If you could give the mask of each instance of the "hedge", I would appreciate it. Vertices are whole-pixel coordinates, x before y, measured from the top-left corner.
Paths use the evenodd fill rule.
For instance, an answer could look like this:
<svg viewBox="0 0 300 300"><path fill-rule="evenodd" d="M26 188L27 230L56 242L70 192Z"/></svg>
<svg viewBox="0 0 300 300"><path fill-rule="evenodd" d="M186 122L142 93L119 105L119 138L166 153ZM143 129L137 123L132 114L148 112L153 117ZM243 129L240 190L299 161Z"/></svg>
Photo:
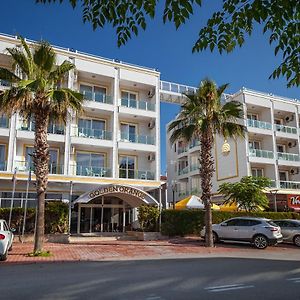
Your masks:
<svg viewBox="0 0 300 300"><path fill-rule="evenodd" d="M66 233L68 230L68 205L64 203L60 202L47 202L45 208L45 233ZM11 223L11 227L16 229L17 234L22 231L24 212L24 208L13 208L12 215ZM25 233L33 233L35 225L35 209L29 208L27 211L26 220L26 224ZM9 218L10 208L0 208L0 219L4 219L8 222Z"/></svg>
<svg viewBox="0 0 300 300"><path fill-rule="evenodd" d="M164 210L162 213L162 234L170 236L182 236L194 234L198 236L200 232L204 225L204 216L205 212L201 210ZM270 219L300 219L300 214L291 212L250 212L252 213L244 212L230 212L212 211L213 223L219 223L225 220L230 218L243 216L256 217L262 217Z"/></svg>

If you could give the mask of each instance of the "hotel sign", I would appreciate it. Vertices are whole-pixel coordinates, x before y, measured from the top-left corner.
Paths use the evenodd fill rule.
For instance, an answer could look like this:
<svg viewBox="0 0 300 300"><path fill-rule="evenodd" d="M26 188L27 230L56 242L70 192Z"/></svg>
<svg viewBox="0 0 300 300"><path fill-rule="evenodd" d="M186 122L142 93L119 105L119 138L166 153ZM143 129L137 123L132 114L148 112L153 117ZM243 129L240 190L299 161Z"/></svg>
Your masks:
<svg viewBox="0 0 300 300"><path fill-rule="evenodd" d="M300 195L288 195L288 207L295 209L300 209Z"/></svg>
<svg viewBox="0 0 300 300"><path fill-rule="evenodd" d="M89 198L91 199L104 195L114 193L120 193L134 196L140 198L141 200L145 200L145 196L146 196L144 192L140 190L136 189L132 187L119 185L110 185L112 186L102 187L101 187L89 193Z"/></svg>

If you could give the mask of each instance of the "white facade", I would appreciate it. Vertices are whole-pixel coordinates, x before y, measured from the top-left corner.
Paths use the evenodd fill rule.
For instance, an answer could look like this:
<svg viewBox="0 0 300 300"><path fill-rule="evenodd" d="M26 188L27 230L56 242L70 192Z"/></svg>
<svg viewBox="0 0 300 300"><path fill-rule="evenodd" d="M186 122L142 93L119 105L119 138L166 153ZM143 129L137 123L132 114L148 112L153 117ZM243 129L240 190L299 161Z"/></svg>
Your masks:
<svg viewBox="0 0 300 300"><path fill-rule="evenodd" d="M244 123L247 128L246 139L228 140L229 151L224 151L225 142L223 138L217 137L214 149L215 167L216 171L213 178L213 192L217 200L219 185L225 182L237 182L244 176L266 176L272 180L272 188L277 193L277 200L282 207L287 204L287 194L300 194L300 125L299 121L300 111L300 102L294 99L290 99L246 89L243 89L235 94L225 97L229 100L234 100L243 103L245 119ZM200 147L196 142L187 145L182 141L173 146L167 145L168 177L169 188L167 201L172 202L174 190L175 202L191 194L201 194L198 159Z"/></svg>

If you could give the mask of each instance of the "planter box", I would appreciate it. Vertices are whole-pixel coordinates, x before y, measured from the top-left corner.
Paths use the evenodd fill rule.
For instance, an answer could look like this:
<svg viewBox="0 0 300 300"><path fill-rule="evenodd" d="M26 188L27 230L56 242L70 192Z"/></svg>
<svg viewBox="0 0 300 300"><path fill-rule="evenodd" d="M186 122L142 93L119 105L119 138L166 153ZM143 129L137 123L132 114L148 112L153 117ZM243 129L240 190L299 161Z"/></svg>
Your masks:
<svg viewBox="0 0 300 300"><path fill-rule="evenodd" d="M149 232L131 231L127 231L126 233L130 236L132 236L136 238L137 240L144 241L148 241L159 240L166 239L166 237L162 236L163 235L159 232Z"/></svg>

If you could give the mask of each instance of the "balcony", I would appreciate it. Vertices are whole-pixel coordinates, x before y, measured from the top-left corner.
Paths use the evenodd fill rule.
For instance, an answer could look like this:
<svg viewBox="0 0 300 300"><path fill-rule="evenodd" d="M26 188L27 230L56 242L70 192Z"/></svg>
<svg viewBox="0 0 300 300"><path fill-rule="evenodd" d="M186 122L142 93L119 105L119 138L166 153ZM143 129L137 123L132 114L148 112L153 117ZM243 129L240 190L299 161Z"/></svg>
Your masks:
<svg viewBox="0 0 300 300"><path fill-rule="evenodd" d="M191 164L190 167L190 172L197 171L195 170L199 171L200 166L199 163L195 163L197 164Z"/></svg>
<svg viewBox="0 0 300 300"><path fill-rule="evenodd" d="M297 162L300 161L300 156L297 154L289 153L277 152L277 154L278 160L293 161Z"/></svg>
<svg viewBox="0 0 300 300"><path fill-rule="evenodd" d="M112 132L103 130L89 128L79 127L75 129L75 136L87 138L92 138L106 140L112 140Z"/></svg>
<svg viewBox="0 0 300 300"><path fill-rule="evenodd" d="M55 124L51 124L48 126L47 133L52 134L57 134L64 135L64 126L59 125Z"/></svg>
<svg viewBox="0 0 300 300"><path fill-rule="evenodd" d="M178 152L177 150L178 154L181 154L188 151L188 147L186 146L182 147L178 147Z"/></svg>
<svg viewBox="0 0 300 300"><path fill-rule="evenodd" d="M189 166L186 167L182 169L180 169L179 168L178 173L179 176L184 175L189 173Z"/></svg>
<svg viewBox="0 0 300 300"><path fill-rule="evenodd" d="M154 172L148 171L137 170L129 169L119 169L119 178L133 179L150 180L154 180L155 176Z"/></svg>
<svg viewBox="0 0 300 300"><path fill-rule="evenodd" d="M250 157L254 157L265 158L272 159L274 158L274 154L273 152L268 150L254 149L250 149L249 151L249 155Z"/></svg>
<svg viewBox="0 0 300 300"><path fill-rule="evenodd" d="M297 128L295 127L286 126L282 125L275 124L276 131L292 134L297 134Z"/></svg>
<svg viewBox="0 0 300 300"><path fill-rule="evenodd" d="M0 128L8 128L9 126L9 120L6 116L2 115L1 117L0 115Z"/></svg>
<svg viewBox="0 0 300 300"><path fill-rule="evenodd" d="M111 169L109 168L96 166L86 165L82 165L74 164L70 167L73 169L73 174L80 176L100 177L111 177Z"/></svg>
<svg viewBox="0 0 300 300"><path fill-rule="evenodd" d="M100 103L113 104L113 100L112 96L108 95L102 93L90 92L85 91L84 96L84 100L88 101L92 101Z"/></svg>
<svg viewBox="0 0 300 300"><path fill-rule="evenodd" d="M34 173L34 166L33 162L23 161L15 161L15 166L19 172L28 172L30 168ZM49 170L49 174L55 174L59 175L64 173L64 167L65 166L52 163L48 165Z"/></svg>
<svg viewBox="0 0 300 300"><path fill-rule="evenodd" d="M139 100L133 100L125 99L121 99L121 106L127 107L130 108L139 109L149 111L155 111L155 104L150 102Z"/></svg>
<svg viewBox="0 0 300 300"><path fill-rule="evenodd" d="M190 144L189 148L191 149L195 147L200 146L200 141L198 140L193 140Z"/></svg>
<svg viewBox="0 0 300 300"><path fill-rule="evenodd" d="M5 162L0 162L0 171L7 171L7 162L3 161Z"/></svg>
<svg viewBox="0 0 300 300"><path fill-rule="evenodd" d="M153 136L143 135L139 135L133 134L126 132L121 132L121 141L126 142L136 143L143 144L151 145L155 145L154 137Z"/></svg>
<svg viewBox="0 0 300 300"><path fill-rule="evenodd" d="M263 129L272 130L272 124L267 122L255 120L249 119L247 119L247 125L250 127L258 128Z"/></svg>
<svg viewBox="0 0 300 300"><path fill-rule="evenodd" d="M300 182L290 181L280 181L280 188L285 189L292 189L299 190L300 188Z"/></svg>

